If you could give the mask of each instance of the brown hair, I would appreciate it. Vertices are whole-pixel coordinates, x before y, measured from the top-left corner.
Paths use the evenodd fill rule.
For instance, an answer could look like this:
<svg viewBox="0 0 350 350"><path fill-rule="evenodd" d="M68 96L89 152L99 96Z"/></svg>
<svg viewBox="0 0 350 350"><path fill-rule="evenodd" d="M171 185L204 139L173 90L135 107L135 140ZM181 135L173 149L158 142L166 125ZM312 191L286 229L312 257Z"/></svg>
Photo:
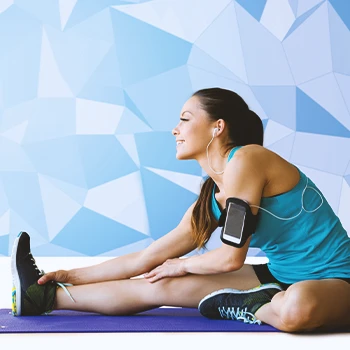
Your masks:
<svg viewBox="0 0 350 350"><path fill-rule="evenodd" d="M252 111L249 108L245 101L239 95L232 91L219 88L210 88L197 91L192 96L199 98L201 108L206 111L211 121L220 119L224 120L228 128L230 142L225 146L225 154L234 147L255 144L263 145L263 125L261 119ZM193 238L198 248L202 248L208 241L214 229L217 225L217 221L212 212L212 193L214 186L214 181L209 176L201 186L201 190L195 206L194 206L191 219L192 232Z"/></svg>

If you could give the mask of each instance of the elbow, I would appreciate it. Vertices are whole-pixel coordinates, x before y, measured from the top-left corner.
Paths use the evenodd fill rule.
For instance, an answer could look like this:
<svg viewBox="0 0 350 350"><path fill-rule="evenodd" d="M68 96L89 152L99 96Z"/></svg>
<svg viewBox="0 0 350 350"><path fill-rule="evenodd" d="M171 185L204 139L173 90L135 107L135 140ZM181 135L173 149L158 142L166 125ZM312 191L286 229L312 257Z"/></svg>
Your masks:
<svg viewBox="0 0 350 350"><path fill-rule="evenodd" d="M246 255L245 250L242 251L241 248L235 248L231 246L224 244L219 248L219 258L221 265L224 269L224 272L230 272L240 270L243 266L245 261Z"/></svg>
<svg viewBox="0 0 350 350"><path fill-rule="evenodd" d="M244 263L243 261L240 261L233 259L231 257L228 259L226 259L223 265L224 267L224 272L231 272L239 270L243 267Z"/></svg>

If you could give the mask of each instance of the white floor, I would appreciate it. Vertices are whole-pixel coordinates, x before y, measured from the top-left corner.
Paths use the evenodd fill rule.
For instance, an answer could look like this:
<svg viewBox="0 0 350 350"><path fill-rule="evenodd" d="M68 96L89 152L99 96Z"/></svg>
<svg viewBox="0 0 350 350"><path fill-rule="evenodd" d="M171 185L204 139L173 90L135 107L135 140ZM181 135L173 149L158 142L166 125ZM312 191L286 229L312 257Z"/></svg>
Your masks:
<svg viewBox="0 0 350 350"><path fill-rule="evenodd" d="M295 350L298 346L330 348L338 347L349 348L350 340L350 334L298 335L279 333L135 333L57 334L0 334L0 349L16 347L23 345L26 350L42 348L43 346L49 350L71 349L77 347L92 349L109 346L117 348L121 345L125 346L129 349L163 349L170 350L182 347L186 349L194 348L203 349L227 348L234 350L238 347L265 349L271 349ZM58 269L66 269L77 267L86 266L104 261L107 258L49 258L37 257L38 266L48 272ZM11 296L12 282L10 268L10 258L0 257L1 282L0 287L0 308L11 308ZM254 263L258 261L265 262L264 258L248 258L247 262Z"/></svg>

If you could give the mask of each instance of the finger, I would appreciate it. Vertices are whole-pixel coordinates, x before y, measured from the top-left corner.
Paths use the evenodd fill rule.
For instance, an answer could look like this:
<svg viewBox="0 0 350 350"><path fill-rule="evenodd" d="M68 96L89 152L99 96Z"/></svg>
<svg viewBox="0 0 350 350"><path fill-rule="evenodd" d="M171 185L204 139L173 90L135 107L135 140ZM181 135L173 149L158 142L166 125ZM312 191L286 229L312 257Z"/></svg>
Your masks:
<svg viewBox="0 0 350 350"><path fill-rule="evenodd" d="M158 281L162 279L164 277L161 275L155 275L155 276L147 280L151 283L153 283Z"/></svg>
<svg viewBox="0 0 350 350"><path fill-rule="evenodd" d="M38 280L38 284L44 284L51 280L55 279L54 278L53 274L49 273L50 274L46 274L43 276Z"/></svg>
<svg viewBox="0 0 350 350"><path fill-rule="evenodd" d="M145 278L149 278L153 277L156 273L154 270L150 272L145 274L144 275Z"/></svg>
<svg viewBox="0 0 350 350"><path fill-rule="evenodd" d="M151 272L146 274L145 277L148 281L153 282L158 279L160 275L161 277L162 272L161 269L157 268L151 271Z"/></svg>
<svg viewBox="0 0 350 350"><path fill-rule="evenodd" d="M159 266L149 272L145 274L145 278L146 276L151 277L155 275L161 271L163 269L161 268L163 267Z"/></svg>

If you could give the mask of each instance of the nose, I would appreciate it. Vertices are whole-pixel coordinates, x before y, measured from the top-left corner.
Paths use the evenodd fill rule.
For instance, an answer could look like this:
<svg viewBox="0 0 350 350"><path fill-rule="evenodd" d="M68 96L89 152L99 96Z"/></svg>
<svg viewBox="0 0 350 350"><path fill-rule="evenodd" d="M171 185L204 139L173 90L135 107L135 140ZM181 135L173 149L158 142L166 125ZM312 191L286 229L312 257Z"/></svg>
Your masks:
<svg viewBox="0 0 350 350"><path fill-rule="evenodd" d="M172 129L172 133L174 137L175 136L178 135L178 131L176 126L175 128Z"/></svg>

